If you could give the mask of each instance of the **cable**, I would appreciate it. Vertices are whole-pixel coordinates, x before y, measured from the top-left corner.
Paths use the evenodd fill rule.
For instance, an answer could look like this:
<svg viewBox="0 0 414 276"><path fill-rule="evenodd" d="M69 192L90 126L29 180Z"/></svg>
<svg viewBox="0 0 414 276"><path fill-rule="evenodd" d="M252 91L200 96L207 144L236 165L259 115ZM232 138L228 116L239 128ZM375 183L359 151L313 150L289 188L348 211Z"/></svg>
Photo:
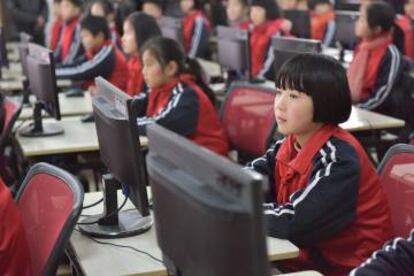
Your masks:
<svg viewBox="0 0 414 276"><path fill-rule="evenodd" d="M156 261L162 264L164 264L162 260L154 256L149 253L138 249L131 246L114 244L115 243L103 242L98 240L88 235L84 235L86 236L93 241L99 244L105 245L109 245L117 247L130 249L139 253L144 254ZM74 230L80 232L81 231L75 228Z"/></svg>
<svg viewBox="0 0 414 276"><path fill-rule="evenodd" d="M102 202L103 202L103 198L102 198L96 202L89 205L83 206L82 209L87 209L95 206Z"/></svg>
<svg viewBox="0 0 414 276"><path fill-rule="evenodd" d="M76 224L81 225L89 225L98 223L101 219L111 216L120 211L125 205L127 201L128 197L125 197L124 201L123 202L120 207L115 210L112 212L108 214L103 217L102 217L95 221L89 222L79 222Z"/></svg>

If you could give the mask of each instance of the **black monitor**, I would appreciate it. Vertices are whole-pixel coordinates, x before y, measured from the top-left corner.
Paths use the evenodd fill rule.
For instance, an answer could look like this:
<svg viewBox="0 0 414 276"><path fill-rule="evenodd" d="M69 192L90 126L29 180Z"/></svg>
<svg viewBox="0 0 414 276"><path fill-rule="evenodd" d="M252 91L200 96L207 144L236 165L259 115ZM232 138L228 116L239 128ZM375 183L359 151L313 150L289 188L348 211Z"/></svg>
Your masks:
<svg viewBox="0 0 414 276"><path fill-rule="evenodd" d="M292 22L292 27L291 34L292 34L297 37L302 38L310 38L310 28L311 30L310 22L310 18L309 11L305 10L284 10L283 13L284 17Z"/></svg>
<svg viewBox="0 0 414 276"><path fill-rule="evenodd" d="M227 71L235 71L241 73L243 76L243 80L251 80L250 48L249 39L249 32L245 30L236 29L231 27L221 26L217 26L217 36L218 58L219 63L222 68Z"/></svg>
<svg viewBox="0 0 414 276"><path fill-rule="evenodd" d="M29 53L26 59L27 61L27 70L31 91L36 97L36 102L34 106L33 117L33 122L20 131L20 135L28 137L42 137L63 134L63 130L61 126L55 123L42 124L42 110L46 111L49 115L57 120L61 119L56 80L54 59L52 51L42 46L33 43L29 43Z"/></svg>
<svg viewBox="0 0 414 276"><path fill-rule="evenodd" d="M264 190L267 186L267 181L259 174L252 171L244 170L238 165L214 153L195 144L187 139L156 124L147 127L147 133L149 141L149 152L147 156L147 168L153 196L153 208L157 240L163 255L163 260L170 275L213 275L218 276L239 275L253 275L258 276L269 275L262 204Z"/></svg>
<svg viewBox="0 0 414 276"><path fill-rule="evenodd" d="M321 41L317 40L307 39L292 38L282 37L272 37L272 45L274 53L274 67L275 75L277 75L280 69L286 61L300 53L320 53L322 49Z"/></svg>
<svg viewBox="0 0 414 276"><path fill-rule="evenodd" d="M359 11L360 5L360 0L336 0L335 3L335 10L340 10L355 11Z"/></svg>
<svg viewBox="0 0 414 276"><path fill-rule="evenodd" d="M178 42L179 44L184 45L183 33L182 28L182 22L180 18L170 17L166 16L162 16L159 21L159 25L162 35L163 36L174 40Z"/></svg>
<svg viewBox="0 0 414 276"><path fill-rule="evenodd" d="M1 70L3 67L8 68L9 66L9 62L7 54L6 41L5 35L4 32L4 27L0 27L0 78L2 77Z"/></svg>
<svg viewBox="0 0 414 276"><path fill-rule="evenodd" d="M30 92L28 72L27 65L27 57L29 54L28 44L33 40L33 37L27 33L21 32L20 35L20 42L18 46L18 51L22 68L22 73L24 77L22 81L23 87L23 103L25 104L29 104L29 94Z"/></svg>
<svg viewBox="0 0 414 276"><path fill-rule="evenodd" d="M80 228L83 233L102 238L126 237L144 232L152 227L152 219L150 215L146 189L147 182L143 157L141 151L138 130L132 105L132 98L121 90L99 76L95 81L98 93L93 99L93 111L99 144L100 156L101 160L108 169L109 173L103 176L104 190L104 214L88 217L81 222ZM117 189L120 185L136 209L118 212L117 195Z"/></svg>
<svg viewBox="0 0 414 276"><path fill-rule="evenodd" d="M355 33L355 24L359 16L359 12L353 11L336 11L335 22L335 41L339 46L340 48L352 50L354 49L359 40Z"/></svg>

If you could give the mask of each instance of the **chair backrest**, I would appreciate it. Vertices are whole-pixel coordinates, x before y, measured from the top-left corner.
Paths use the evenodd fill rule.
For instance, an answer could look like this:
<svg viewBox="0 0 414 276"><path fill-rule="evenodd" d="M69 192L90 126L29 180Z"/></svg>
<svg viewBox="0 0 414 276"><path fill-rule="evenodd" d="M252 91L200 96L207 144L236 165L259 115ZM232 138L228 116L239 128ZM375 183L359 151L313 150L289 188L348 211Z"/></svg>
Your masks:
<svg viewBox="0 0 414 276"><path fill-rule="evenodd" d="M378 168L380 179L388 200L390 206L393 226L395 236L407 237L412 229L414 228L414 145L398 144L390 148L383 159Z"/></svg>
<svg viewBox="0 0 414 276"><path fill-rule="evenodd" d="M4 119L3 129L0 135L0 152L2 152L11 133L15 122L20 114L22 108L22 104L9 98L5 97L3 102L5 114Z"/></svg>
<svg viewBox="0 0 414 276"><path fill-rule="evenodd" d="M23 225L27 234L32 264L32 270L34 275L54 275L57 269L59 260L63 253L80 214L84 195L82 186L74 176L63 170L54 166L44 163L38 163L31 168L22 183L16 197L17 206L21 214Z"/></svg>
<svg viewBox="0 0 414 276"><path fill-rule="evenodd" d="M258 157L265 153L272 139L276 126L273 109L273 105L275 94L275 90L260 85L256 85L240 82L235 82L230 86L221 110L221 120L232 148L236 150L240 153L252 157Z"/></svg>

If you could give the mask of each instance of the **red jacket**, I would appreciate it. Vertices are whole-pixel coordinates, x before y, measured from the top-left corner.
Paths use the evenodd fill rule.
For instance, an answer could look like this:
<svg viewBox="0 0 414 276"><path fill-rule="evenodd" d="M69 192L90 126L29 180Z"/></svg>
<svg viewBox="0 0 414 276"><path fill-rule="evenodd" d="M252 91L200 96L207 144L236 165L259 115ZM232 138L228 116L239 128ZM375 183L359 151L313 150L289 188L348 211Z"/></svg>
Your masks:
<svg viewBox="0 0 414 276"><path fill-rule="evenodd" d="M325 14L321 15L319 15L311 11L310 13L311 19L311 38L314 39L321 40L325 46L331 46L332 42L334 38L335 28L335 12L331 11Z"/></svg>
<svg viewBox="0 0 414 276"><path fill-rule="evenodd" d="M325 125L314 134L303 148L298 151L295 146L295 137L291 134L285 139L276 143L273 149L268 151L265 157L252 161L252 167L257 171L268 174L274 183L270 195L272 203L266 204L265 216L268 223L268 232L271 236L289 239L299 246L301 250L298 259L282 262L282 267L294 270L316 269L326 275L344 275L365 260L386 241L392 237L390 214L387 202L374 167L359 142L350 134L339 127L331 125Z"/></svg>
<svg viewBox="0 0 414 276"><path fill-rule="evenodd" d="M397 20L397 24L400 26L404 33L404 54L414 60L414 30L412 25L411 20L408 16L399 16Z"/></svg>
<svg viewBox="0 0 414 276"><path fill-rule="evenodd" d="M14 202L8 189L0 178L0 256L0 275L14 276L15 275L28 276L32 275L31 268L30 253L27 242L25 230L24 230L19 212Z"/></svg>
<svg viewBox="0 0 414 276"><path fill-rule="evenodd" d="M198 145L205 147L221 155L227 156L228 150L228 143L223 129L217 115L215 108L205 93L193 82L192 77L183 75L179 79L175 79L163 86L158 88L149 90L149 95L146 102L147 104L145 117L140 117L137 121L140 133L145 134L147 124L155 123L159 124L177 133L187 137ZM137 98L144 102L144 97L140 95Z"/></svg>
<svg viewBox="0 0 414 276"><path fill-rule="evenodd" d="M141 61L140 63L140 58L136 56L132 56L128 61L128 79L126 87L126 91L129 95L133 96L138 94L144 90L145 86L145 81L143 77L142 70Z"/></svg>
<svg viewBox="0 0 414 276"><path fill-rule="evenodd" d="M83 49L80 36L80 21L79 16L64 23L59 41L58 46L55 51L55 58L57 63L63 63L68 64L72 63L75 59L83 53Z"/></svg>
<svg viewBox="0 0 414 276"><path fill-rule="evenodd" d="M195 10L186 15L182 20L183 31L184 47L186 52L191 58L198 57L205 57L206 53L208 49L208 37L211 30L211 25L209 21L202 11Z"/></svg>
<svg viewBox="0 0 414 276"><path fill-rule="evenodd" d="M50 31L50 36L49 47L53 52L58 46L58 44L61 33L63 27L63 23L62 19L58 18L56 18L53 22Z"/></svg>

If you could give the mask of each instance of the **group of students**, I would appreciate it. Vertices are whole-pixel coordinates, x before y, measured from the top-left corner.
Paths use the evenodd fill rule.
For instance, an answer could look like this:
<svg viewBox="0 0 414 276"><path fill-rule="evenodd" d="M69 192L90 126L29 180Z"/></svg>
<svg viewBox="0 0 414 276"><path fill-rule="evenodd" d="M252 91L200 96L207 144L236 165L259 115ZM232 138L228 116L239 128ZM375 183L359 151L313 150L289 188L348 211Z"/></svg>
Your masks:
<svg viewBox="0 0 414 276"><path fill-rule="evenodd" d="M395 15L386 3L371 2L361 5L361 15L356 25L356 32L362 40L355 52L355 56L348 73L338 61L319 54L300 54L285 64L274 78L276 85L274 112L279 131L286 137L276 142L263 156L251 162L246 168L255 170L270 178L270 189L266 194L264 213L268 235L290 240L300 247L299 258L278 262L277 267L283 271L314 269L328 275L344 275L362 264L361 268L351 272L357 275L368 275L360 271L380 269L384 264L390 266L395 255L390 256L389 251L375 255L373 261L366 262L372 253L393 237L389 208L376 171L363 148L353 136L337 125L349 119L352 101L376 107L386 98L402 67L402 55L392 43L392 27L395 21ZM128 16L124 22L120 49L116 37L111 35L110 16L102 4L101 9L93 6L104 2L99 0L92 5L88 14L81 19L81 7L78 0L61 0L61 18L63 23L55 50L61 64L57 70L57 76L93 80L92 75L97 72L135 98L138 117L137 122L140 134L145 134L148 124L157 123L222 156L226 156L230 148L216 112L214 95L204 81L198 64L190 58L190 46L182 46L173 40L162 37L156 18L141 12L136 12ZM236 27L253 29L252 42L265 46L267 39L277 33L289 35L289 25L274 8L278 5L272 0L252 0L249 22L231 17ZM0 243L0 274L19 272L23 265L11 260L24 249L2 239ZM193 30L202 25L199 35L208 27L207 18L196 7L196 0L181 0L182 11L193 16ZM14 236L7 240L24 243L17 222L14 230L1 224L0 236ZM2 211L11 208L11 198L0 186L0 202ZM414 243L410 240L397 242L393 248L401 244L412 254ZM85 53L77 55L80 40ZM3 262L3 252L9 252L7 263ZM413 260L408 257L408 267L411 272ZM93 82L87 82L88 87L94 87ZM201 37L194 37L189 45ZM263 58L257 53L257 59Z"/></svg>

